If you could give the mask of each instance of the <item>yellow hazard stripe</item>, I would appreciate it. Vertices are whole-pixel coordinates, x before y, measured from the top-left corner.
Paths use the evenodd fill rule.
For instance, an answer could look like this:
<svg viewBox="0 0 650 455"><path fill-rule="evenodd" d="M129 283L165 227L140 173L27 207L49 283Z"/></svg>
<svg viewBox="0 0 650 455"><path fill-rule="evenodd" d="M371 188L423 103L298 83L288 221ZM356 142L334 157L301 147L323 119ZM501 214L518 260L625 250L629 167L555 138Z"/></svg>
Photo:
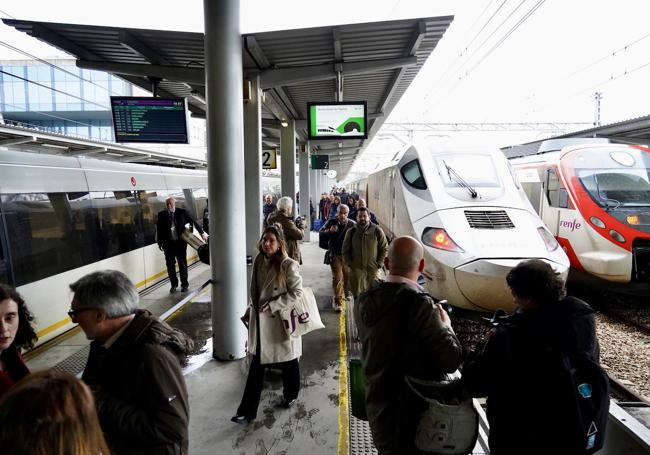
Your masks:
<svg viewBox="0 0 650 455"><path fill-rule="evenodd" d="M66 316L66 318L55 323L37 332L37 337L41 338L46 335L63 327L71 322L70 318ZM135 284L136 288L139 288L150 282L159 278L167 274L166 269L165 270L146 278L142 281ZM188 265L194 264L194 261L198 259L198 256L194 255L188 259Z"/></svg>
<svg viewBox="0 0 650 455"><path fill-rule="evenodd" d="M339 439L338 442L338 455L349 455L349 413L348 390L347 348L346 333L346 320L345 316L346 312L347 302L343 301L342 309L339 320L340 327L339 332L339 374L338 383L339 389L338 412Z"/></svg>

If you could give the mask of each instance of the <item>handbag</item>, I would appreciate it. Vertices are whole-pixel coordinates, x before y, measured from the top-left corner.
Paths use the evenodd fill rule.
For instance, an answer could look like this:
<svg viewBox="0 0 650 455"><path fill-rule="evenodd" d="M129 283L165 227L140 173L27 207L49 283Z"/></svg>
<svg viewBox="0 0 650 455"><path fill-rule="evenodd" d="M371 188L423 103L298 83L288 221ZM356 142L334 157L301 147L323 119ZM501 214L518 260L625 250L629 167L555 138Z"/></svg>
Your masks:
<svg viewBox="0 0 650 455"><path fill-rule="evenodd" d="M280 311L280 317L282 321L284 329L289 337L299 337L318 329L321 329L325 327L321 320L313 291L309 287L303 288L302 296L286 308Z"/></svg>
<svg viewBox="0 0 650 455"><path fill-rule="evenodd" d="M471 398L462 396L459 378L448 381L439 382L435 381L426 381L407 376L404 376L405 382L414 393L429 404L428 409L422 413L418 422L414 441L417 449L426 452L432 452L442 455L462 455L471 453L475 446L478 436L479 418ZM424 386L437 391L438 399L424 396L413 384Z"/></svg>
<svg viewBox="0 0 650 455"><path fill-rule="evenodd" d="M327 251L326 252L324 258L324 264L329 265L331 264L331 255L329 250Z"/></svg>

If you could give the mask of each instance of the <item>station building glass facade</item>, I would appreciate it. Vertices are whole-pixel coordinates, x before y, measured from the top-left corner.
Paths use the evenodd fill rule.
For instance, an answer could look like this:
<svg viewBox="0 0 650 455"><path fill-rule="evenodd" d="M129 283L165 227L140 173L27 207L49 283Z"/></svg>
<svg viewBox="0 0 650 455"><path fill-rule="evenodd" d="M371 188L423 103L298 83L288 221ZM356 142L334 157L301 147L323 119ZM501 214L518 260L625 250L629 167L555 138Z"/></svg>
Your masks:
<svg viewBox="0 0 650 455"><path fill-rule="evenodd" d="M5 123L37 128L46 131L106 141L114 141L109 96L131 96L133 92L133 85L107 73L77 68L74 60L58 59L49 61L53 66L31 60L0 60L0 111Z"/></svg>

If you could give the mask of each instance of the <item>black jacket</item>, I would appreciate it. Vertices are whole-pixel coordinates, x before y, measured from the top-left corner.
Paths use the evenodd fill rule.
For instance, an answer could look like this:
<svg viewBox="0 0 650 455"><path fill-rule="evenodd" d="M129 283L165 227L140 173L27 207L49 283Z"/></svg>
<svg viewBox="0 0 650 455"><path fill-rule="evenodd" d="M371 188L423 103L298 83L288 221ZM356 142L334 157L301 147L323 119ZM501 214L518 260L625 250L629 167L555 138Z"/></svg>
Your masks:
<svg viewBox="0 0 650 455"><path fill-rule="evenodd" d="M157 223L157 242L159 246L163 247L171 241L171 226L169 218L169 213L166 209L158 212ZM176 231L180 240L182 234L185 230L185 225L189 223L195 226L201 235L204 232L200 225L196 222L186 210L176 207L174 215L174 222L176 226Z"/></svg>
<svg viewBox="0 0 650 455"><path fill-rule="evenodd" d="M477 397L487 396L487 415L490 426L489 438L490 452L495 455L570 453L574 455L582 452L566 452L562 442L572 439L562 432L571 427L571 423L562 421L570 413L562 411L562 404L556 398L564 389L553 372L555 363L560 355L582 352L588 354L593 360L598 361L599 350L595 332L594 310L584 302L576 298L568 297L556 303L548 305L536 310L516 313L497 326L484 346L470 355L463 369L463 381L467 390Z"/></svg>
<svg viewBox="0 0 650 455"><path fill-rule="evenodd" d="M348 218L347 222L344 224L339 223L338 217L329 220L323 225L319 231L319 235L327 237L328 244L330 253L334 255L342 255L342 248L345 235L348 230L356 225L356 223ZM330 232L329 229L336 224L340 227L337 232Z"/></svg>
<svg viewBox="0 0 650 455"><path fill-rule="evenodd" d="M172 455L187 454L189 411L188 395L181 368L192 345L191 339L160 321L145 310L140 310L125 331L108 350L93 340L87 364L82 377L94 392L101 425L112 453L123 455L135 454L144 455Z"/></svg>

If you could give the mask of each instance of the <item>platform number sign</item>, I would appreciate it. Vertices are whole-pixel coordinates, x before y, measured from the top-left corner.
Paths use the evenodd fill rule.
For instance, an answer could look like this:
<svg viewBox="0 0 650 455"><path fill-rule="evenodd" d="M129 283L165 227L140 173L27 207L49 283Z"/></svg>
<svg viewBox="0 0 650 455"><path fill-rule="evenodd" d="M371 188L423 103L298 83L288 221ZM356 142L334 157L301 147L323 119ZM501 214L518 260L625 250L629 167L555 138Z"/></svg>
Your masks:
<svg viewBox="0 0 650 455"><path fill-rule="evenodd" d="M311 160L312 160L311 164L311 168L314 169L325 169L325 170L329 169L329 156L327 155L312 155Z"/></svg>
<svg viewBox="0 0 650 455"><path fill-rule="evenodd" d="M262 151L262 169L277 169L277 149L266 149Z"/></svg>

